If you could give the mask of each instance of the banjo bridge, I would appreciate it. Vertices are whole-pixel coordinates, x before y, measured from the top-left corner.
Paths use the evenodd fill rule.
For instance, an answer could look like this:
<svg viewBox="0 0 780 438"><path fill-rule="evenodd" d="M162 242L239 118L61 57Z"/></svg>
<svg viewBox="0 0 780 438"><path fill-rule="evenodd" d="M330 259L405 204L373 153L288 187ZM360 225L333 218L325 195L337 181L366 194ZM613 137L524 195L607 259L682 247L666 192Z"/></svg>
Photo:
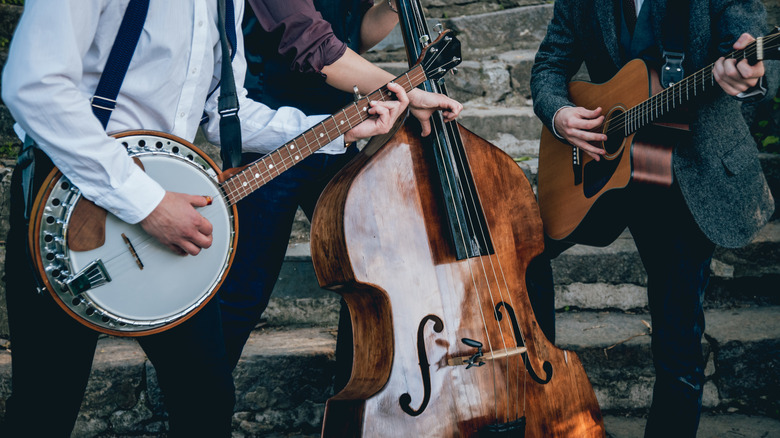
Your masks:
<svg viewBox="0 0 780 438"><path fill-rule="evenodd" d="M100 286L111 281L111 278L101 260L97 259L88 265L73 277L64 282L65 287L76 297L86 291Z"/></svg>

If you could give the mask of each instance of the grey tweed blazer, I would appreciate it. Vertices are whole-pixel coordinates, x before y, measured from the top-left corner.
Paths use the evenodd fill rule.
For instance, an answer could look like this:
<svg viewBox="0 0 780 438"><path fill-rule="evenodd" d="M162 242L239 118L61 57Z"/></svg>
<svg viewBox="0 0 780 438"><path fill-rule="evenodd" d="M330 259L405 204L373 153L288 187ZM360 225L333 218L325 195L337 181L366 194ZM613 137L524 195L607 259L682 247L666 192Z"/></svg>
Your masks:
<svg viewBox="0 0 780 438"><path fill-rule="evenodd" d="M674 150L673 163L675 176L692 215L705 235L716 244L726 247L739 247L749 243L774 212L774 202L759 163L757 149L741 113L740 102L720 90L697 101L693 107L692 144L679 146ZM555 111L570 104L566 85L584 61L593 82L602 83L614 76L629 59L623 59L618 41L619 5L615 0L555 0L554 14L538 52L532 69L531 88L536 114L549 129ZM690 74L712 63L721 55L731 51L733 43L744 31L756 36L765 35L770 29L766 24L766 13L760 0L733 1L727 0L690 0L691 15L686 57L694 67L685 74ZM775 95L780 81L780 62L766 61L767 99ZM645 0L645 7L651 7L655 34L661 35L661 17L665 16L666 0Z"/></svg>

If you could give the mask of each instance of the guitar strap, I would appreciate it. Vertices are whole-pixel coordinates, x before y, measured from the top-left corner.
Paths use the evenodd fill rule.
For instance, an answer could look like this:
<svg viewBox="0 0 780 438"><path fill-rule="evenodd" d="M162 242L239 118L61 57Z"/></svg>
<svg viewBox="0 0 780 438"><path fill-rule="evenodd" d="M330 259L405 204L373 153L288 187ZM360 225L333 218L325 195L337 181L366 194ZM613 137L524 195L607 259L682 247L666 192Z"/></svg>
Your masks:
<svg viewBox="0 0 780 438"><path fill-rule="evenodd" d="M685 76L683 65L685 48L688 35L690 8L689 0L666 0L666 14L663 27L662 42L663 55L664 63L661 69L661 85L665 88L682 80Z"/></svg>
<svg viewBox="0 0 780 438"><path fill-rule="evenodd" d="M133 55L148 12L149 0L130 0L102 74L91 101L93 113L105 128L116 105L116 99ZM17 167L22 168L22 183L25 206L24 217L28 220L32 208L33 196L32 190L35 165L34 148L34 140L27 134L17 161Z"/></svg>

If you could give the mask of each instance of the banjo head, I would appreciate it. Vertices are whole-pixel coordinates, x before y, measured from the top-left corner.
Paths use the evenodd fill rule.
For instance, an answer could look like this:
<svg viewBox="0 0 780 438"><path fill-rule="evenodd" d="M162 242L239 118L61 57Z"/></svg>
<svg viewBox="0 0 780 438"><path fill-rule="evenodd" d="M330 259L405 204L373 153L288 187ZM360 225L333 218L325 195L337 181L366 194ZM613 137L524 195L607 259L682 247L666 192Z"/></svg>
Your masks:
<svg viewBox="0 0 780 438"><path fill-rule="evenodd" d="M122 336L139 336L167 330L191 317L215 295L230 266L237 237L235 207L229 206L217 181L219 172L212 160L188 142L166 134L147 131L137 131L118 135L131 156L140 162L146 173L168 191L208 196L213 199L212 204L197 209L213 226L213 244L195 256L179 256L145 232L139 224L127 224L109 212L106 214L104 240L97 247L75 250L68 244L70 235L83 219L76 206L85 201L78 188L56 170L41 190L31 221L30 240L39 274L50 293L61 307L80 322L101 332ZM96 206L95 211L106 212Z"/></svg>

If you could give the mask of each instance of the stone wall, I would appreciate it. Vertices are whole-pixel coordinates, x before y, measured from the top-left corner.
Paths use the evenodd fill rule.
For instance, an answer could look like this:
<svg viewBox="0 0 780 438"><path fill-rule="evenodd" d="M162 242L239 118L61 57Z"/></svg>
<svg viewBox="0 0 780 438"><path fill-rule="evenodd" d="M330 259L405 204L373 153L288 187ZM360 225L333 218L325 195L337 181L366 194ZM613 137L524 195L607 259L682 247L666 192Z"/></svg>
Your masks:
<svg viewBox="0 0 780 438"><path fill-rule="evenodd" d="M469 123L486 126L485 130L512 132L516 125L525 130L538 130L538 121L526 109L517 110L517 105L528 105L530 97L528 70L533 58L533 51L542 39L551 13L550 2L530 0L468 1L445 0L423 1L430 22L442 22L446 28L454 30L463 44L464 61L461 66L466 73L452 78L448 83L451 96L466 104L466 108L488 106L507 113L506 117L496 117L500 124L497 128L482 118ZM405 54L399 32L394 32L374 50L368 53L366 57L392 70L404 71ZM8 44L24 7L2 3L0 7L0 69L5 64ZM0 160L0 237L7 234L8 199L7 192L14 161L10 159ZM0 150L18 148L19 142L12 129L13 121L5 106L0 101ZM771 120L776 126L780 126L780 113L769 105L745 111L748 120ZM8 335L4 293L4 284L0 281L0 347ZM780 24L780 0L764 0L769 14L769 22ZM522 145L515 147L519 154L534 154L533 145L528 152ZM464 111L463 124L479 133L478 127L467 126L470 115ZM198 144L215 156L216 149L199 141ZM0 261L5 259L5 246L0 244ZM486 137L502 148L501 139ZM3 264L0 262L0 277L3 273Z"/></svg>

